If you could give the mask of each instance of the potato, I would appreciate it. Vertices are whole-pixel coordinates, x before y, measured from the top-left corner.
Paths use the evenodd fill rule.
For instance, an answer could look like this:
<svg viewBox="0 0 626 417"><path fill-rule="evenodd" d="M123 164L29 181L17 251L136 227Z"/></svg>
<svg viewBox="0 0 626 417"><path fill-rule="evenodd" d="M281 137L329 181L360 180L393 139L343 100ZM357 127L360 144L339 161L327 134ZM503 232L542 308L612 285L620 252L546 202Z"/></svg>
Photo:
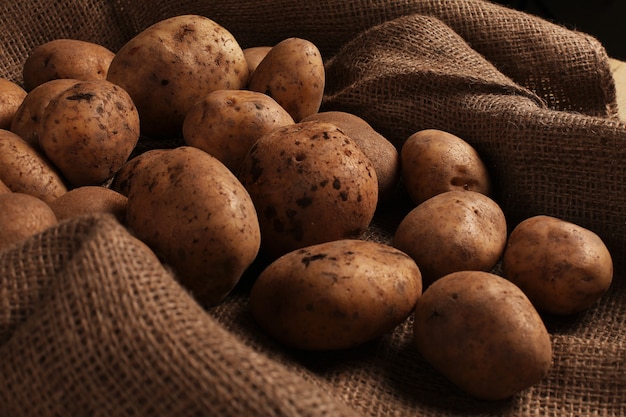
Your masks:
<svg viewBox="0 0 626 417"><path fill-rule="evenodd" d="M426 289L416 304L414 316L414 339L419 352L426 361L462 390L477 398L487 400L503 400L540 382L549 373L552 357L552 349L550 336L540 316L524 293L509 281L497 275L482 271L460 271L442 277Z"/></svg>
<svg viewBox="0 0 626 417"><path fill-rule="evenodd" d="M22 241L57 224L57 220L52 210L46 203L34 196L18 192L13 192L9 193L0 193L0 251L7 248L12 245Z"/></svg>
<svg viewBox="0 0 626 417"><path fill-rule="evenodd" d="M468 143L459 137L448 132L435 129L426 129L412 134L404 143L400 152L403 182L409 196L414 203L418 204L439 193L455 190L470 190L490 196L491 192L491 181L486 167L476 150Z"/></svg>
<svg viewBox="0 0 626 417"><path fill-rule="evenodd" d="M0 194L4 193L8 193L12 192L6 184L1 180L0 181Z"/></svg>
<svg viewBox="0 0 626 417"><path fill-rule="evenodd" d="M141 171L147 163L149 161L153 158L167 151L169 149L165 149L153 148L155 149L150 149L134 157L126 162L115 175L110 184L110 188L127 197L131 186L130 185L134 178L137 172Z"/></svg>
<svg viewBox="0 0 626 417"><path fill-rule="evenodd" d="M127 212L127 225L136 236L147 244L170 265L181 283L203 304L215 304L223 300L238 282L245 271L255 259L260 246L260 232L256 212L249 195L234 175L218 160L205 152L189 146L182 146L177 148L165 150L146 160L141 170L137 170L129 185Z"/></svg>
<svg viewBox="0 0 626 417"><path fill-rule="evenodd" d="M262 93L243 90L217 90L210 93L192 107L187 114L183 123L183 137L186 144L204 150L218 159L232 171L237 173L246 154L253 144L266 133L277 127L293 124L294 120L277 102L270 97Z"/></svg>
<svg viewBox="0 0 626 417"><path fill-rule="evenodd" d="M521 288L533 303L537 309L543 312L559 315L568 315L580 312L590 307L602 297L610 287L613 277L613 264L611 255L600 237L593 232L580 226L552 216L539 215L524 220L515 227L509 237L503 256L502 269L503 275Z"/></svg>
<svg viewBox="0 0 626 417"><path fill-rule="evenodd" d="M272 46L258 46L254 47L244 48L243 52L247 62L249 71L249 76L251 77L260 62L264 59L267 54L272 48Z"/></svg>
<svg viewBox="0 0 626 417"><path fill-rule="evenodd" d="M67 189L64 179L53 164L43 155L13 132L0 129L0 178L8 188L15 192L28 194L38 198L48 203L65 193Z"/></svg>
<svg viewBox="0 0 626 417"><path fill-rule="evenodd" d="M305 39L297 38L288 38L275 45L258 65L251 77L248 88L268 95L285 108L297 123L305 117L317 112L321 106L325 85L325 71L323 62L320 52L315 44Z"/></svg>
<svg viewBox="0 0 626 417"><path fill-rule="evenodd" d="M322 122L312 121L277 128L263 136L254 144L244 160L240 171L239 178L250 194L258 213L262 236L262 252L271 259L296 249L315 244L335 240L360 237L368 227L376 210L378 185L376 174L371 162L352 140L333 124Z"/></svg>
<svg viewBox="0 0 626 417"><path fill-rule="evenodd" d="M387 245L368 241L347 239L323 243L296 250L280 257L263 270L255 282L250 294L249 305L252 315L265 331L280 342L291 347L310 350L346 349L360 345L390 331L409 316L422 291L420 271L413 260L405 254Z"/></svg>
<svg viewBox="0 0 626 417"><path fill-rule="evenodd" d="M10 130L18 135L36 149L40 149L39 142L39 138L43 116L45 109L52 99L79 81L74 79L55 79L44 83L31 90L24 99L18 108L11 123Z"/></svg>
<svg viewBox="0 0 626 417"><path fill-rule="evenodd" d="M313 114L301 120L306 121L318 120L333 123L346 133L350 137L354 140L359 147L371 161L377 174L379 193L379 202L383 202L389 199L397 189L400 176L400 159L399 154L395 146L383 136L373 129L371 125L359 116L347 112L339 111L326 111Z"/></svg>
<svg viewBox="0 0 626 417"><path fill-rule="evenodd" d="M109 66L115 54L107 48L101 45L76 39L54 39L38 46L33 49L23 65L23 79L26 90L30 91L39 85L51 80L68 78L86 81L106 79Z"/></svg>
<svg viewBox="0 0 626 417"><path fill-rule="evenodd" d="M101 186L82 186L70 190L49 204L59 221L77 217L88 214L107 213L113 214L121 223L125 223L126 219L127 197L111 189Z"/></svg>
<svg viewBox="0 0 626 417"><path fill-rule="evenodd" d="M10 129L11 124L16 112L27 94L27 92L19 85L5 78L0 78L0 129L4 129L6 130Z"/></svg>
<svg viewBox="0 0 626 417"><path fill-rule="evenodd" d="M147 136L160 137L179 136L185 115L194 104L212 91L220 89L241 89L246 87L249 79L248 67L243 51L232 34L219 24L203 16L191 15L179 15L158 22L142 31L124 45L116 54L109 69L108 79L128 91L139 110L142 133Z"/></svg>
<svg viewBox="0 0 626 417"><path fill-rule="evenodd" d="M414 259L421 270L426 287L441 277L450 273L463 270L477 270L490 271L500 259L507 240L507 226L505 217L501 209L492 199L478 192L457 190L445 192L430 198L413 209L406 215L397 228L393 237L393 246L408 254Z"/></svg>
<svg viewBox="0 0 626 417"><path fill-rule="evenodd" d="M139 139L139 122L138 113L129 95L120 87L106 80L80 82L65 90L51 101L45 109L39 134L39 144L45 154L73 186L100 185L112 177L128 159Z"/></svg>

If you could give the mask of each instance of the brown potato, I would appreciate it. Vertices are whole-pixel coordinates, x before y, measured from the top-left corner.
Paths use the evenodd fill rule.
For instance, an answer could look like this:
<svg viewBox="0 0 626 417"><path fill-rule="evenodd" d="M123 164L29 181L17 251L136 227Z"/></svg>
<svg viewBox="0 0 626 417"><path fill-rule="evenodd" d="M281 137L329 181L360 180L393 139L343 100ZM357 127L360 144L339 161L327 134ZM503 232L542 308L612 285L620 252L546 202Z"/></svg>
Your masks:
<svg viewBox="0 0 626 417"><path fill-rule="evenodd" d="M25 98L27 93L21 86L5 78L0 78L0 129L9 130L13 119L19 107Z"/></svg>
<svg viewBox="0 0 626 417"><path fill-rule="evenodd" d="M481 271L459 271L443 277L426 289L416 304L414 319L414 337L419 352L425 360L457 386L474 397L487 400L504 400L540 382L547 374L551 366L552 349L550 336L541 318L525 294L511 282L497 275Z"/></svg>
<svg viewBox="0 0 626 417"><path fill-rule="evenodd" d="M390 331L409 316L422 291L420 270L409 256L387 245L361 240L338 240L311 246L291 252L277 259L262 272L255 282L250 294L249 305L253 316L263 329L283 344L300 349L315 350L348 349L362 344Z"/></svg>
<svg viewBox="0 0 626 417"><path fill-rule="evenodd" d="M204 150L218 159L232 171L237 173L245 156L250 148L261 136L275 128L295 123L293 118L272 98L262 93L243 90L217 90L210 93L192 107L187 114L183 123L183 137L186 144Z"/></svg>
<svg viewBox="0 0 626 417"><path fill-rule="evenodd" d="M145 161L141 170L137 170L129 185L127 213L127 224L137 237L148 245L170 265L181 283L203 304L214 304L222 301L233 288L256 257L260 243L260 232L256 211L248 193L234 175L218 160L205 152L189 146L182 146L177 148L165 150Z"/></svg>
<svg viewBox="0 0 626 417"><path fill-rule="evenodd" d="M39 85L54 79L67 78L83 80L102 80L106 79L109 66L115 54L110 50L102 45L75 39L55 39L37 46L33 49L23 66L23 77L26 90L30 91Z"/></svg>
<svg viewBox="0 0 626 417"><path fill-rule="evenodd" d="M502 269L503 275L521 288L539 311L560 315L567 315L580 312L590 307L602 297L610 287L613 277L613 264L611 255L600 237L593 232L575 224L550 216L539 215L526 219L516 226L509 237L503 256Z"/></svg>
<svg viewBox="0 0 626 417"><path fill-rule="evenodd" d="M64 179L53 164L43 155L13 132L0 129L0 178L8 188L15 192L28 194L38 198L48 203L67 192L67 188Z"/></svg>
<svg viewBox="0 0 626 417"><path fill-rule="evenodd" d="M74 186L102 184L112 177L129 158L139 139L139 120L137 111L129 95L120 87L106 80L86 81L75 84L58 95L46 106L39 135L39 144L45 154L63 174L66 179Z"/></svg>
<svg viewBox="0 0 626 417"><path fill-rule="evenodd" d="M322 122L313 121L277 128L260 138L252 147L243 162L239 178L250 194L258 212L263 241L261 251L272 259L298 248L328 241L350 238L359 238L368 227L376 210L378 185L375 171L371 162L352 140L333 124Z"/></svg>
<svg viewBox="0 0 626 417"><path fill-rule="evenodd" d="M418 204L439 193L455 190L468 190L478 192L489 196L491 192L491 181L486 167L476 150L467 142L455 135L444 131L433 129L427 129L415 133L408 138L402 146L400 155L401 159L402 175L405 187L409 196L414 203Z"/></svg>
<svg viewBox="0 0 626 417"><path fill-rule="evenodd" d="M111 189L101 186L82 186L70 190L55 200L48 204L54 212L59 221L90 214L105 213L113 214L121 223L125 223L126 219L127 197Z"/></svg>
<svg viewBox="0 0 626 417"><path fill-rule="evenodd" d="M79 81L72 79L56 79L44 83L31 90L24 99L15 114L10 127L10 130L18 135L36 149L40 150L39 141L39 137L43 116L45 109L52 99Z"/></svg>
<svg viewBox="0 0 626 417"><path fill-rule="evenodd" d="M167 151L167 149L154 148L146 151L134 157L126 162L114 176L110 184L110 188L125 196L128 196L131 183L137 173L141 171L148 162L153 158Z"/></svg>
<svg viewBox="0 0 626 417"><path fill-rule="evenodd" d="M299 38L288 38L276 44L259 64L251 77L248 88L253 91L264 93L270 96L286 109L297 123L305 117L317 112L321 106L325 85L325 73L324 64L319 50L312 42Z"/></svg>
<svg viewBox="0 0 626 417"><path fill-rule="evenodd" d="M212 91L220 89L241 89L246 87L249 78L248 67L243 51L232 34L219 24L203 16L191 15L180 15L160 21L145 29L129 41L118 51L109 68L108 79L124 88L129 93L139 110L142 134L155 137L179 136L185 115L194 104Z"/></svg>
<svg viewBox="0 0 626 417"><path fill-rule="evenodd" d="M7 248L12 245L22 241L57 224L57 220L52 210L46 203L34 196L18 192L0 193L0 251Z"/></svg>
<svg viewBox="0 0 626 417"><path fill-rule="evenodd" d="M0 181L0 194L5 193L7 193L12 192L6 184L1 180Z"/></svg>
<svg viewBox="0 0 626 417"><path fill-rule="evenodd" d="M369 123L360 117L350 113L339 111L326 111L313 114L303 119L302 121L318 120L333 123L346 133L350 137L352 138L373 164L377 174L379 190L379 202L387 201L397 189L400 176L400 159L399 154L395 146L383 136L373 129Z"/></svg>
<svg viewBox="0 0 626 417"><path fill-rule="evenodd" d="M251 77L260 62L264 59L267 54L272 48L272 46L258 46L254 47L244 48L243 52L247 62L249 71L249 76Z"/></svg>
<svg viewBox="0 0 626 417"><path fill-rule="evenodd" d="M432 197L411 210L400 223L393 237L393 246L405 252L415 260L421 271L426 286L443 276L450 273L463 270L477 270L490 271L500 259L507 239L507 226L505 217L500 207L491 199L483 194L472 191L449 191Z"/></svg>

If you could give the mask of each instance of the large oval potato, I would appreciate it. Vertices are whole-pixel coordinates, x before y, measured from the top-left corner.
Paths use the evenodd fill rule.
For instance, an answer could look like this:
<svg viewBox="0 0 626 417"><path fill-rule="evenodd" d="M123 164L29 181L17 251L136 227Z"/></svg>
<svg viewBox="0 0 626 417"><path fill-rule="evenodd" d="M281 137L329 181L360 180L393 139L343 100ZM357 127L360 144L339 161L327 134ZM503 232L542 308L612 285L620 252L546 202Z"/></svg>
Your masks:
<svg viewBox="0 0 626 417"><path fill-rule="evenodd" d="M414 337L418 350L425 360L461 389L473 396L487 400L503 400L540 382L547 374L551 366L552 349L550 336L540 316L530 301L520 289L509 281L494 274L482 271L459 271L443 277L426 289L418 301L414 312Z"/></svg>
<svg viewBox="0 0 626 417"><path fill-rule="evenodd" d="M138 113L128 93L118 86L106 80L79 82L57 95L45 108L39 135L39 144L45 154L73 186L94 185L102 184L112 177L129 158L139 139L139 120Z"/></svg>
<svg viewBox="0 0 626 417"><path fill-rule="evenodd" d="M57 224L57 220L53 211L45 202L31 195L17 192L10 193L0 193L0 251L12 245L22 241Z"/></svg>
<svg viewBox="0 0 626 417"><path fill-rule="evenodd" d="M186 144L204 150L218 159L232 171L237 174L242 162L251 146L262 136L277 127L293 124L294 120L285 109L270 97L262 93L244 90L217 90L208 94L190 109L183 122L183 137Z"/></svg>
<svg viewBox="0 0 626 417"><path fill-rule="evenodd" d="M567 315L580 312L588 308L601 298L610 287L613 277L613 264L611 255L600 237L588 229L552 216L539 215L527 219L518 224L512 231L503 254L502 269L503 275L521 288L539 311L561 315Z"/></svg>
<svg viewBox="0 0 626 417"><path fill-rule="evenodd" d="M43 155L16 134L10 131L0 129L0 178L11 191L28 194L38 198L48 203L67 192L65 180L54 165Z"/></svg>
<svg viewBox="0 0 626 417"><path fill-rule="evenodd" d="M345 349L357 346L382 335L391 330L406 319L412 311L422 291L420 271L413 260L405 254L387 245L364 240L337 240L303 248L282 256L269 265L256 280L250 294L249 305L254 318L265 331L283 344L300 349L317 350Z"/></svg>
<svg viewBox="0 0 626 417"><path fill-rule="evenodd" d="M238 177L249 192L259 214L259 221L262 233L262 252L272 259L298 248L328 241L350 238L359 238L369 226L376 210L378 185L375 171L371 162L352 140L333 124L322 122L312 121L277 128L263 136L254 144L244 160Z"/></svg>
<svg viewBox="0 0 626 417"><path fill-rule="evenodd" d="M179 136L185 115L194 104L212 91L220 89L241 89L246 87L248 82L248 66L242 49L232 34L225 28L208 18L196 15L179 15L160 21L145 29L130 40L118 51L109 68L108 79L124 88L129 93L139 110L142 134L155 137Z"/></svg>
<svg viewBox="0 0 626 417"><path fill-rule="evenodd" d="M75 39L55 39L34 47L23 66L23 79L26 90L30 91L39 85L54 79L67 78L83 80L106 80L109 66L115 55L111 50L99 44Z"/></svg>
<svg viewBox="0 0 626 417"><path fill-rule="evenodd" d="M165 150L146 161L142 169L136 171L129 185L127 212L127 225L139 239L146 243L172 267L181 284L187 288L197 300L205 304L219 303L230 292L256 257L260 243L260 232L256 211L248 193L234 175L218 160L201 150L186 145L177 148Z"/></svg>
<svg viewBox="0 0 626 417"><path fill-rule="evenodd" d="M123 225L126 221L127 197L109 188L101 186L80 186L72 189L55 200L51 201L49 205L59 221L90 214L107 213L114 215Z"/></svg>
<svg viewBox="0 0 626 417"><path fill-rule="evenodd" d="M490 198L480 193L472 191L448 191L432 197L411 210L400 223L395 232L393 239L393 245L411 256L419 266L426 286L443 276L450 273L463 270L491 270L500 259L507 240L507 226L504 214L499 206Z"/></svg>
<svg viewBox="0 0 626 417"><path fill-rule="evenodd" d="M0 78L0 129L8 130L11 126L11 124L19 107L25 98L27 93L21 86L5 78Z"/></svg>
<svg viewBox="0 0 626 417"><path fill-rule="evenodd" d="M251 77L248 88L253 91L264 93L270 96L286 109L297 123L305 117L315 113L319 110L323 97L325 85L325 70L321 54L316 45L306 39L296 38L288 38L275 45L258 65Z"/></svg>

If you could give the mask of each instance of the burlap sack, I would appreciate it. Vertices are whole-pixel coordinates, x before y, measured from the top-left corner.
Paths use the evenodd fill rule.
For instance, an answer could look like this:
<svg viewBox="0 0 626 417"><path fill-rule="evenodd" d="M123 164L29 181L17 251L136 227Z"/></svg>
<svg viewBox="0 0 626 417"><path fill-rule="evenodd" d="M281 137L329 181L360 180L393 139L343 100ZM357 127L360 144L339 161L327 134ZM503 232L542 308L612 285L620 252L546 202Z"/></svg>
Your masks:
<svg viewBox="0 0 626 417"><path fill-rule="evenodd" d="M155 257L110 216L72 220L0 253L0 416L214 416L266 415L271 416L412 416L503 415L507 416L626 415L625 345L623 248L626 225L621 213L626 209L624 146L626 126L616 119L615 91L604 49L593 38L481 0L436 1L362 0L303 2L273 1L223 1L25 0L0 3L0 75L20 82L20 69L32 46L60 36L94 41L115 50L138 31L163 18L182 13L201 13L225 25L245 47L275 43L289 36L308 38L319 46L327 62L328 84L324 108L356 111L397 145L421 128L440 128L456 133L474 145L489 165L496 187L495 196L512 224L533 214L552 214L599 232L610 248L618 267L613 288L595 307L573 318L544 317L553 337L554 361L550 374L539 384L504 402L491 403L474 400L456 389L420 358L413 345L410 319L391 333L362 347L344 352L310 353L285 350L258 330L246 307L247 290L257 271L253 267L225 303L209 308L199 307ZM407 206L382 209L366 238L386 241Z"/></svg>

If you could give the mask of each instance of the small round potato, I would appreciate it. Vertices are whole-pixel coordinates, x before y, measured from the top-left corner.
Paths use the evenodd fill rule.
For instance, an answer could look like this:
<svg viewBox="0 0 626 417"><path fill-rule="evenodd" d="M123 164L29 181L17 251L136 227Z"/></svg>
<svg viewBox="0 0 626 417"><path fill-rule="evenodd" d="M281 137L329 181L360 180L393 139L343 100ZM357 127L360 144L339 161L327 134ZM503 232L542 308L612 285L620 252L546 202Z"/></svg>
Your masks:
<svg viewBox="0 0 626 417"><path fill-rule="evenodd" d="M22 241L57 224L57 220L53 211L46 203L34 196L18 192L0 193L0 251L14 244Z"/></svg>
<svg viewBox="0 0 626 417"><path fill-rule="evenodd" d="M141 169L136 171L129 185L127 212L127 224L137 237L148 245L170 265L181 283L203 304L215 304L223 300L255 259L259 249L261 236L255 208L246 190L232 173L218 160L205 152L189 146L182 146L177 148L165 150L147 160Z"/></svg>
<svg viewBox="0 0 626 417"><path fill-rule="evenodd" d="M401 149L401 158L402 176L408 195L414 203L418 204L439 193L455 190L470 190L487 195L491 194L491 183L487 168L474 148L462 139L455 135L444 131L433 129L427 129L415 133L406 140Z"/></svg>
<svg viewBox="0 0 626 417"><path fill-rule="evenodd" d="M288 38L275 45L258 65L251 78L248 89L264 93L270 96L286 109L297 123L305 117L315 113L319 110L323 97L325 85L325 73L324 64L319 50L312 42L299 38Z"/></svg>
<svg viewBox="0 0 626 417"><path fill-rule="evenodd" d="M66 78L77 79L85 81L106 79L109 66L115 54L104 46L90 42L73 39L55 39L37 46L33 49L23 66L23 77L26 90L30 91L39 85L54 79Z"/></svg>
<svg viewBox="0 0 626 417"><path fill-rule="evenodd" d="M503 275L521 288L539 311L560 315L568 315L583 311L599 300L610 287L613 277L613 264L611 255L600 237L591 231L575 224L550 216L540 215L526 219L516 226L509 237L503 256L502 269Z"/></svg>
<svg viewBox="0 0 626 417"><path fill-rule="evenodd" d="M391 142L374 130L370 124L359 116L350 113L339 111L326 111L313 114L303 119L302 121L318 120L333 123L346 133L350 137L352 138L373 164L377 175L379 187L379 202L383 202L392 196L397 189L400 176L400 159L399 154L396 148Z"/></svg>
<svg viewBox="0 0 626 417"><path fill-rule="evenodd" d="M139 120L137 111L129 95L120 87L106 80L86 81L75 84L58 95L46 106L39 134L39 144L45 154L73 186L92 185L100 185L112 177L128 159L139 139Z"/></svg>
<svg viewBox="0 0 626 417"><path fill-rule="evenodd" d="M422 291L420 271L413 260L405 254L387 245L364 240L339 240L315 245L297 250L280 257L268 266L256 280L250 294L249 305L253 316L265 331L283 344L300 349L315 350L348 349L362 344L390 331L410 315Z"/></svg>
<svg viewBox="0 0 626 417"><path fill-rule="evenodd" d="M27 93L21 86L5 78L0 78L0 129L9 130L13 119L19 107L25 98Z"/></svg>
<svg viewBox="0 0 626 417"><path fill-rule="evenodd" d="M110 81L123 87L130 94L139 110L142 134L153 137L179 137L185 115L194 104L212 91L220 89L242 89L246 87L249 79L248 65L242 50L233 35L220 25L208 18L196 15L179 15L158 22L142 31L124 45L117 53L110 66L108 77Z"/></svg>
<svg viewBox="0 0 626 417"><path fill-rule="evenodd" d="M487 400L503 400L540 382L548 374L552 359L552 349L550 336L540 316L524 293L509 281L497 275L482 271L459 271L443 277L426 289L418 301L414 313L414 337L419 352L425 360L457 386L474 397Z"/></svg>
<svg viewBox="0 0 626 417"><path fill-rule="evenodd" d="M218 159L233 172L237 173L245 156L251 147L261 136L275 128L293 124L294 120L277 102L270 97L262 93L244 90L217 90L210 93L192 107L187 114L183 123L183 137L186 144L204 150Z"/></svg>
<svg viewBox="0 0 626 417"><path fill-rule="evenodd" d="M312 121L277 128L262 137L254 144L244 160L240 173L240 180L249 192L259 214L259 221L262 233L262 252L271 259L296 249L315 244L335 240L361 237L369 225L376 209L378 184L375 171L371 162L352 140L333 124L322 122Z"/></svg>
<svg viewBox="0 0 626 417"><path fill-rule="evenodd" d="M67 189L64 179L53 164L43 155L16 134L10 131L0 129L0 178L10 190L31 195L49 203L65 193Z"/></svg>
<svg viewBox="0 0 626 417"><path fill-rule="evenodd" d="M82 186L70 190L55 200L48 204L54 212L59 221L77 217L88 214L105 213L113 214L121 223L125 223L126 217L127 197L111 189L101 186Z"/></svg>
<svg viewBox="0 0 626 417"><path fill-rule="evenodd" d="M39 137L44 112L49 102L61 93L75 84L80 81L73 79L56 79L44 83L38 86L29 92L17 110L11 124L10 130L18 135L36 149L40 150Z"/></svg>
<svg viewBox="0 0 626 417"><path fill-rule="evenodd" d="M244 55L248 64L249 76L251 77L261 61L264 59L267 54L272 48L272 46L257 46L243 49Z"/></svg>
<svg viewBox="0 0 626 417"><path fill-rule="evenodd" d="M393 237L393 245L411 256L416 262L421 270L425 286L429 285L444 275L461 270L475 270L490 271L500 259L506 243L507 235L507 226L505 217L500 207L490 198L480 193L472 191L448 191L432 197L411 210L400 223Z"/></svg>

